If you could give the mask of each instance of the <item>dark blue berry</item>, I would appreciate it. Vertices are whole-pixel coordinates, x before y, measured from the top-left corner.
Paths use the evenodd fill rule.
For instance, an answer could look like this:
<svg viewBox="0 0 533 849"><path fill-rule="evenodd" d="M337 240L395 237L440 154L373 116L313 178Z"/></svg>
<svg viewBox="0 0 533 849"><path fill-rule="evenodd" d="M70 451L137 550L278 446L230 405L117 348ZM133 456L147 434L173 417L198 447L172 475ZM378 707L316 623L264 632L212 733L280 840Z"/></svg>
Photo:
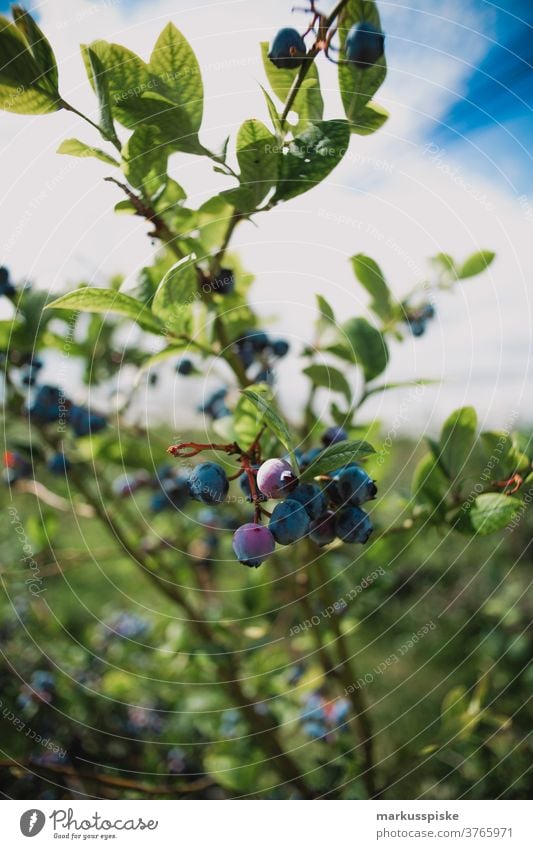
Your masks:
<svg viewBox="0 0 533 849"><path fill-rule="evenodd" d="M415 319L410 319L408 323L411 332L414 337L421 337L425 333L426 325L425 319L420 318Z"/></svg>
<svg viewBox="0 0 533 849"><path fill-rule="evenodd" d="M187 376L191 374L194 368L192 361L183 357L176 365L175 369L178 374L182 376Z"/></svg>
<svg viewBox="0 0 533 849"><path fill-rule="evenodd" d="M300 503L291 499L287 500L277 504L272 513L269 523L269 529L278 544L287 545L294 543L305 536L309 530L310 520L306 510Z"/></svg>
<svg viewBox="0 0 533 849"><path fill-rule="evenodd" d="M71 465L69 460L63 452L57 452L50 457L47 464L48 470L53 474L58 476L63 475L68 471Z"/></svg>
<svg viewBox="0 0 533 849"><path fill-rule="evenodd" d="M377 488L374 482L363 468L355 464L351 464L333 473L333 486L327 490L333 502L342 505L359 506L375 497L377 492Z"/></svg>
<svg viewBox="0 0 533 849"><path fill-rule="evenodd" d="M76 436L81 437L103 430L107 425L107 420L103 415L93 412L84 406L72 405L69 417L69 422Z"/></svg>
<svg viewBox="0 0 533 849"><path fill-rule="evenodd" d="M12 297L16 293L16 289L10 281L10 277L8 269L2 266L0 269L0 296L4 295L8 297Z"/></svg>
<svg viewBox="0 0 533 849"><path fill-rule="evenodd" d="M272 342L271 347L273 353L276 357L281 358L287 355L290 349L289 343L286 340L280 339Z"/></svg>
<svg viewBox="0 0 533 849"><path fill-rule="evenodd" d="M322 442L324 446L328 446L334 444L344 441L348 439L348 435L346 431L340 427L334 426L327 429L324 433L322 437Z"/></svg>
<svg viewBox="0 0 533 849"><path fill-rule="evenodd" d="M218 503L223 501L229 489L229 483L224 469L216 463L207 462L199 465L192 472L189 479L189 488L191 496L196 500L209 504Z"/></svg>
<svg viewBox="0 0 533 849"><path fill-rule="evenodd" d="M297 501L303 506L308 514L310 519L314 520L325 513L327 508L327 499L321 487L315 484L304 483L297 486L290 494L290 499Z"/></svg>
<svg viewBox="0 0 533 849"><path fill-rule="evenodd" d="M62 413L65 413L68 407L68 403L60 389L54 386L43 384L37 391L36 395L28 406L28 411L31 416L40 421L46 423L57 421L60 417Z"/></svg>
<svg viewBox="0 0 533 849"><path fill-rule="evenodd" d="M269 339L266 333L262 331L256 330L251 330L246 333L245 340L250 343L255 351L259 353L263 352L269 345Z"/></svg>
<svg viewBox="0 0 533 849"><path fill-rule="evenodd" d="M373 526L370 518L366 512L360 508L351 506L341 509L336 517L335 523L336 533L341 540L346 543L366 543L373 530Z"/></svg>
<svg viewBox="0 0 533 849"><path fill-rule="evenodd" d="M253 499L250 484L249 475L245 472L239 477L239 484L242 491L247 501L253 502ZM256 490L258 497L259 501L266 501L267 499L265 495L260 492L256 483ZM258 467L254 467L254 471L257 472Z"/></svg>
<svg viewBox="0 0 533 849"><path fill-rule="evenodd" d="M268 557L275 551L275 541L269 529L257 523L247 523L238 528L233 537L233 546L237 559L246 565L253 567L258 567Z"/></svg>
<svg viewBox="0 0 533 849"><path fill-rule="evenodd" d="M316 544L320 546L324 546L333 542L337 536L335 520L335 514L330 510L311 522L309 532L310 539Z"/></svg>
<svg viewBox="0 0 533 849"><path fill-rule="evenodd" d="M210 286L211 290L214 294L227 295L233 293L235 288L235 283L233 271L227 268L222 268L218 274L213 277Z"/></svg>
<svg viewBox="0 0 533 849"><path fill-rule="evenodd" d="M292 28L284 28L278 31L271 44L268 56L270 60L277 68L284 69L290 69L295 68L302 64L305 57L306 51L305 43L298 31Z"/></svg>
<svg viewBox="0 0 533 849"><path fill-rule="evenodd" d="M346 40L345 49L346 59L353 64L359 69L364 69L376 63L384 53L384 35L381 31L369 22L361 22L352 26L348 33Z"/></svg>

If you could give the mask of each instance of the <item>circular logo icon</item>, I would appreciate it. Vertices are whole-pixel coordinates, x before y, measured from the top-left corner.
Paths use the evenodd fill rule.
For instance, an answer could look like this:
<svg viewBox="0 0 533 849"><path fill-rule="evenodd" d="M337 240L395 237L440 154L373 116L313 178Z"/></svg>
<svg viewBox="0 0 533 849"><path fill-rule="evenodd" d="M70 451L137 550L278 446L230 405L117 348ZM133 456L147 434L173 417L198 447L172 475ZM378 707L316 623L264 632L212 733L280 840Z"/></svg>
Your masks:
<svg viewBox="0 0 533 849"><path fill-rule="evenodd" d="M40 833L45 824L46 818L44 813L37 809L30 809L22 814L20 821L20 829L23 835L27 837L33 837Z"/></svg>

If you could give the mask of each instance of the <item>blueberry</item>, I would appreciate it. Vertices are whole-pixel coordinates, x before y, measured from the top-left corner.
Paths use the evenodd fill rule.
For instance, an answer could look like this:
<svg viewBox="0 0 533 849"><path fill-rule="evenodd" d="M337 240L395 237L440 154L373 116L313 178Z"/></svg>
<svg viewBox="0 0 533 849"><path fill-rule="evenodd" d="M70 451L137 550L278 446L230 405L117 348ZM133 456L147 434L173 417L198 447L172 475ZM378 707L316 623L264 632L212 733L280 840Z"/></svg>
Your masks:
<svg viewBox="0 0 533 849"><path fill-rule="evenodd" d="M239 479L239 484L242 491L247 501L253 502L252 494L250 484L248 473L244 472ZM259 491L256 484L256 489L259 501L266 501L267 499L265 495ZM254 469L256 472L258 467L254 467Z"/></svg>
<svg viewBox="0 0 533 849"><path fill-rule="evenodd" d="M291 69L300 66L304 60L306 53L306 48L304 40L297 30L290 28L282 28L275 36L270 46L268 57L273 64L278 68L283 69Z"/></svg>
<svg viewBox="0 0 533 849"><path fill-rule="evenodd" d="M68 402L63 395L62 390L55 386L44 384L38 390L34 398L28 406L28 411L31 416L44 423L48 423L56 421L60 418L61 414L67 410L68 406Z"/></svg>
<svg viewBox="0 0 533 849"><path fill-rule="evenodd" d="M333 474L333 486L328 488L328 492L335 503L343 505L359 506L375 497L377 492L377 488L374 482L363 468L355 464L351 464L337 471Z"/></svg>
<svg viewBox="0 0 533 849"><path fill-rule="evenodd" d="M360 508L350 506L343 509L337 514L335 524L337 536L345 543L366 543L373 530L373 526L370 518L366 512Z"/></svg>
<svg viewBox="0 0 533 849"><path fill-rule="evenodd" d="M165 483L164 489L172 506L177 509L181 509L186 503L189 497L189 482L184 478L177 477Z"/></svg>
<svg viewBox="0 0 533 849"><path fill-rule="evenodd" d="M333 542L337 535L335 521L335 514L330 510L311 522L309 532L310 539L316 544L320 546L324 546Z"/></svg>
<svg viewBox="0 0 533 849"><path fill-rule="evenodd" d="M229 483L224 469L216 463L207 462L199 465L193 470L189 479L189 488L191 497L197 500L207 504L219 503L223 501L229 489Z"/></svg>
<svg viewBox="0 0 533 849"><path fill-rule="evenodd" d="M58 476L63 475L68 471L71 465L70 462L63 452L57 452L50 457L47 464L48 470L53 474Z"/></svg>
<svg viewBox="0 0 533 849"><path fill-rule="evenodd" d="M346 59L353 64L359 69L364 69L376 63L383 54L384 50L384 35L381 31L369 22L361 22L352 26L347 35L345 47Z"/></svg>
<svg viewBox="0 0 533 849"><path fill-rule="evenodd" d="M175 369L178 374L182 376L187 376L191 374L194 367L192 361L186 358L184 358L177 362Z"/></svg>
<svg viewBox="0 0 533 849"><path fill-rule="evenodd" d="M101 431L107 426L107 421L105 417L92 411L85 407L76 405L72 405L69 418L69 422L76 436L80 437Z"/></svg>
<svg viewBox="0 0 533 849"><path fill-rule="evenodd" d="M12 297L16 293L16 289L10 281L10 277L8 269L2 266L0 269L0 296L4 295L8 297Z"/></svg>
<svg viewBox="0 0 533 849"><path fill-rule="evenodd" d="M265 383L269 385L273 385L275 381L275 371L271 368L262 368L253 378L254 383Z"/></svg>
<svg viewBox="0 0 533 849"><path fill-rule="evenodd" d="M310 520L305 508L300 503L289 498L276 505L272 513L269 523L269 529L277 543L284 545L289 545L297 541L305 536L309 530Z"/></svg>
<svg viewBox="0 0 533 849"><path fill-rule="evenodd" d="M238 340L235 345L235 351L241 362L245 370L249 368L254 363L256 354L253 344L247 339Z"/></svg>
<svg viewBox="0 0 533 849"><path fill-rule="evenodd" d="M348 439L348 435L346 431L340 427L334 426L327 429L322 436L322 442L324 446L328 446L334 444L344 441Z"/></svg>
<svg viewBox="0 0 533 849"><path fill-rule="evenodd" d="M309 450L302 455L300 465L301 469L303 470L309 467L312 463L316 461L321 454L323 450L322 448L315 448Z"/></svg>
<svg viewBox="0 0 533 849"><path fill-rule="evenodd" d="M414 337L421 337L424 333L426 328L426 324L424 319L419 318L415 319L410 319L408 323L411 332Z"/></svg>
<svg viewBox="0 0 533 849"><path fill-rule="evenodd" d="M250 344L256 352L261 353L269 346L269 338L265 332L258 330L251 330L246 333L244 339Z"/></svg>
<svg viewBox="0 0 533 849"><path fill-rule="evenodd" d="M435 309L433 305L429 303L424 304L421 310L421 317L427 320L434 318L435 314Z"/></svg>
<svg viewBox="0 0 533 849"><path fill-rule="evenodd" d="M254 523L247 523L238 528L233 537L233 547L238 560L248 566L257 567L268 557L275 551L275 541L269 529L261 525Z"/></svg>
<svg viewBox="0 0 533 849"><path fill-rule="evenodd" d="M290 348L289 344L286 340L280 339L272 342L271 347L273 353L276 357L281 358L287 355Z"/></svg>
<svg viewBox="0 0 533 849"><path fill-rule="evenodd" d="M233 271L227 268L222 268L218 274L212 278L210 285L211 290L214 294L227 295L233 293L235 288L235 283Z"/></svg>
<svg viewBox="0 0 533 849"><path fill-rule="evenodd" d="M260 490L267 498L284 498L295 485L297 481L296 476L290 464L286 461L282 459L269 459L260 466L257 476L257 483Z"/></svg>
<svg viewBox="0 0 533 849"><path fill-rule="evenodd" d="M311 520L316 519L327 511L327 499L321 487L315 484L304 483L298 485L290 494L290 499L299 502L305 509Z"/></svg>

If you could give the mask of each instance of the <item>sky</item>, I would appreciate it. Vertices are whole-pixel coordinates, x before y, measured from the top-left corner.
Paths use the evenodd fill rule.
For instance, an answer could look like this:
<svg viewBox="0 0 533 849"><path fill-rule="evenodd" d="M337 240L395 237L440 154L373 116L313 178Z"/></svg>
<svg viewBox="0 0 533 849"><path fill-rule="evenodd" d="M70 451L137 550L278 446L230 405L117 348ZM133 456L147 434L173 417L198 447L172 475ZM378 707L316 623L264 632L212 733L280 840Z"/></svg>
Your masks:
<svg viewBox="0 0 533 849"><path fill-rule="evenodd" d="M379 261L398 296L428 275L426 258L442 250L460 258L485 247L496 251L498 257L488 272L437 298L437 320L425 337L394 348L389 378L426 377L442 381L417 397L396 391L370 407L367 415L382 417L392 428L403 410L399 427L413 429L437 426L451 410L467 402L476 404L483 424L504 426L508 420L531 422L531 270L533 258L533 173L530 150L533 133L531 67L531 2L506 0L504 6L479 0L412 0L379 3L387 43L388 76L376 99L389 110L391 118L380 132L370 137L354 137L345 160L322 186L239 229L235 243L256 279L251 295L261 314L274 318L271 331L289 337L296 352L310 337L316 291L325 294L342 320L366 309L366 297L351 275L348 256L362 251ZM28 278L56 291L81 279L98 286L119 270L132 280L137 268L152 261L153 251L142 222L112 215L112 205L119 199L113 187L102 183L105 165L55 155L60 140L74 136L96 144L92 130L67 113L34 118L0 113L0 140L3 201L0 207L0 261L12 267L14 276ZM290 12L291 0L238 0L199 2L168 0L45 0L31 4L59 59L61 94L92 115L96 104L85 78L77 44L101 37L125 44L146 58L157 35L169 18L184 32L198 54L203 70L206 98L203 141L215 147L248 116L268 120L259 85L265 82L257 45L285 24L305 28L306 16ZM179 154L171 160L172 175L187 188L194 205L228 184L199 158ZM184 398L203 393L203 383L174 380L155 390L149 405L172 421ZM296 356L279 367L281 400L293 405L303 392ZM319 57L319 69L329 117L341 114L334 67ZM326 393L318 399L327 408Z"/></svg>

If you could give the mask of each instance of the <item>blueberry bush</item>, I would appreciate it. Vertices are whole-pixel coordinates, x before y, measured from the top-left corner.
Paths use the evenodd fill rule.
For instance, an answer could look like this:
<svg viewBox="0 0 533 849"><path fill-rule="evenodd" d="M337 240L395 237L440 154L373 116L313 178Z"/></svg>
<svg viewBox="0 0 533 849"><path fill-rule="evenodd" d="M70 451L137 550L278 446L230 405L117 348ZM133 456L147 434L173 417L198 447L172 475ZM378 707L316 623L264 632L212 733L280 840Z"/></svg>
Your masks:
<svg viewBox="0 0 533 849"><path fill-rule="evenodd" d="M9 740L0 765L3 793L18 797L160 797L359 798L419 795L489 794L508 785L500 754L514 746L517 795L528 754L521 732L523 717L508 700L507 686L524 672L520 570L498 595L505 561L494 561L480 588L493 602L478 610L473 572L449 572L472 543L480 559L494 555L492 533L519 562L533 480L531 436L511 429L480 432L474 408L451 411L437 439L427 438L424 449L391 439L363 416L367 399L425 385L386 381L389 359L402 341L428 333L437 320L434 297L485 271L495 257L488 249L460 261L441 253L431 259L429 277L398 299L375 260L359 252L346 265L369 298L366 314L338 319L325 293L318 295L313 344L297 351L262 322L254 308L250 275L231 246L236 228L307 192L328 177L355 141L382 128L388 113L373 99L386 76L385 40L375 2L341 0L326 17L312 6L307 29L284 28L261 46L266 82L257 102L266 119L250 118L213 152L202 143L203 86L200 66L185 36L171 23L164 27L147 62L124 46L99 40L80 48L99 111L94 121L62 98L60 75L51 45L31 15L18 6L0 21L0 105L8 111L33 116L67 110L88 126L85 139L65 139L58 154L96 159L117 192L115 212L140 217L156 247L152 264L140 270L134 288L115 276L102 288L83 284L56 298L0 269L0 294L12 304L13 317L0 323L4 392L6 538L2 541L5 563L1 708ZM168 377L168 365L199 425L176 439L170 424L150 426L130 414L136 397ZM195 208L167 168L175 155L197 157L227 179L227 187ZM290 354L297 358L309 389L303 409L282 410L277 399L277 364ZM343 114L326 121L318 71L327 60L337 64ZM48 363L67 355L82 364L83 386L42 377ZM429 691L412 699L399 684L425 667ZM209 370L221 375L218 387L196 397L190 389ZM135 376L126 397L116 389L122 369ZM469 650L476 658L455 678L451 671ZM504 671L491 662L516 644ZM318 395L328 398L327 420L316 412ZM392 685L394 708L382 705ZM494 623L512 606L511 621ZM454 610L456 598L464 598L465 612Z"/></svg>

